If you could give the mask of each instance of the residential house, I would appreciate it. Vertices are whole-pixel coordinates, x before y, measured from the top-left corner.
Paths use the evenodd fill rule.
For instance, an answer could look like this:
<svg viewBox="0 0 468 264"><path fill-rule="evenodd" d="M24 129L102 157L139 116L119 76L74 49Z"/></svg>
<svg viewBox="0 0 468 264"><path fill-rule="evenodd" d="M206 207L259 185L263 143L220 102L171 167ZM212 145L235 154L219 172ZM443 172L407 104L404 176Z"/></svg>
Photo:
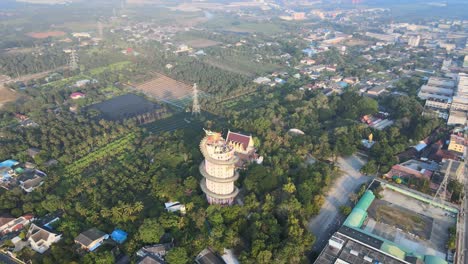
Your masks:
<svg viewBox="0 0 468 264"><path fill-rule="evenodd" d="M196 256L195 261L198 264L226 264L226 262L214 252L209 248L207 248L203 250Z"/></svg>
<svg viewBox="0 0 468 264"><path fill-rule="evenodd" d="M40 153L40 149L36 148L30 148L26 150L27 155L31 157L32 158L33 158L38 154Z"/></svg>
<svg viewBox="0 0 468 264"><path fill-rule="evenodd" d="M85 94L80 92L75 92L71 94L70 97L71 99L75 100L83 98L85 98Z"/></svg>
<svg viewBox="0 0 468 264"><path fill-rule="evenodd" d="M386 91L385 87L381 86L378 86L374 87L370 89L366 92L367 95L373 97L377 97L381 95L386 92Z"/></svg>
<svg viewBox="0 0 468 264"><path fill-rule="evenodd" d="M4 215L0 215L0 233L3 233L10 225L8 224L16 219L12 216L8 214L2 214Z"/></svg>
<svg viewBox="0 0 468 264"><path fill-rule="evenodd" d="M394 165L389 172L384 175L385 177L390 178L396 177L401 178L411 178L409 177L424 178L430 180L433 174L438 168L437 162L428 162L416 160L410 160L400 164Z"/></svg>
<svg viewBox="0 0 468 264"><path fill-rule="evenodd" d="M4 235L8 233L20 230L26 225L30 223L34 217L32 214L26 214L26 215L15 218L9 215L6 215L0 216L0 235Z"/></svg>
<svg viewBox="0 0 468 264"><path fill-rule="evenodd" d="M163 244L157 244L149 246L142 247L139 251L136 252L137 256L142 257L149 255L159 256L160 257L164 257L171 248L173 247L171 243L165 243Z"/></svg>
<svg viewBox="0 0 468 264"><path fill-rule="evenodd" d="M467 141L464 136L463 134L452 134L450 137L450 142L448 146L448 150L453 151L455 152L463 155L465 151L465 147L467 143Z"/></svg>
<svg viewBox="0 0 468 264"><path fill-rule="evenodd" d="M253 82L259 84L267 84L271 82L272 81L268 78L264 77L260 77L256 78Z"/></svg>
<svg viewBox="0 0 468 264"><path fill-rule="evenodd" d="M27 236L26 236L30 245L33 250L37 252L42 254L50 248L52 244L57 243L61 238L61 234L57 234L52 232L44 227L40 227L34 224L32 224L28 231Z"/></svg>
<svg viewBox="0 0 468 264"><path fill-rule="evenodd" d="M171 243L167 243L163 244L158 244L150 246L146 246L137 251L136 255L142 259L136 263L143 264L161 264L165 263L164 261L164 257L171 248L173 247Z"/></svg>
<svg viewBox="0 0 468 264"><path fill-rule="evenodd" d="M137 264L166 264L166 262L160 258L156 256L149 255L142 258L142 259L137 262Z"/></svg>
<svg viewBox="0 0 468 264"><path fill-rule="evenodd" d="M26 192L29 193L31 192L42 185L45 177L47 176L44 172L37 170L26 169L24 172L18 179L20 187Z"/></svg>
<svg viewBox="0 0 468 264"><path fill-rule="evenodd" d="M88 251L93 251L100 246L103 242L105 240L109 238L109 235L101 231L96 228L92 228L78 235L75 239L75 243L81 245L81 248Z"/></svg>

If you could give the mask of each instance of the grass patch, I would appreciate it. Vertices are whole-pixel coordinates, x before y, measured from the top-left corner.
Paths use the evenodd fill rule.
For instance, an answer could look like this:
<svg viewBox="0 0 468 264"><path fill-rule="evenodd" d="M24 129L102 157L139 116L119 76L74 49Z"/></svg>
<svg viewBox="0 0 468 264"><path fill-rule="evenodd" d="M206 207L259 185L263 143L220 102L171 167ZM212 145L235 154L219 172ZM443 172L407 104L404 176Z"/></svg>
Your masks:
<svg viewBox="0 0 468 264"><path fill-rule="evenodd" d="M121 61L123 62L118 62L110 65L96 68L92 69L89 71L91 75L97 75L101 74L105 72L109 72L118 71L122 70L128 67L132 63L129 61Z"/></svg>
<svg viewBox="0 0 468 264"><path fill-rule="evenodd" d="M114 141L95 151L90 153L82 158L74 162L66 167L66 171L70 174L74 174L75 175L80 174L84 170L93 164L96 164L98 161L110 158L123 153L124 151L128 150L132 143L135 138L135 134L131 133L124 137Z"/></svg>

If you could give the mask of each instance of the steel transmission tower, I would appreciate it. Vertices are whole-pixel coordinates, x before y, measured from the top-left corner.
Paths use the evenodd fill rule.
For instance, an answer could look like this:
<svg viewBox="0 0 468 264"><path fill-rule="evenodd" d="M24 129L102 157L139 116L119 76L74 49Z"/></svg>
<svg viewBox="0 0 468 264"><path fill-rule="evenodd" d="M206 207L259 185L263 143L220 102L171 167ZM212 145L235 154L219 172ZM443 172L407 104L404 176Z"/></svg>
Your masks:
<svg viewBox="0 0 468 264"><path fill-rule="evenodd" d="M447 200L446 199L446 194L448 182L452 165L453 160L447 160L447 162L449 162L442 181L433 198L429 204L431 207L436 200L438 198L439 198L443 201Z"/></svg>
<svg viewBox="0 0 468 264"><path fill-rule="evenodd" d="M196 82L193 86L193 100L192 113L193 115L197 115L201 113L201 108L199 104L198 97L198 91Z"/></svg>
<svg viewBox="0 0 468 264"><path fill-rule="evenodd" d="M79 60L78 55L77 55L75 50L72 50L70 54L69 69L70 71L74 71L78 69L79 68L78 63Z"/></svg>

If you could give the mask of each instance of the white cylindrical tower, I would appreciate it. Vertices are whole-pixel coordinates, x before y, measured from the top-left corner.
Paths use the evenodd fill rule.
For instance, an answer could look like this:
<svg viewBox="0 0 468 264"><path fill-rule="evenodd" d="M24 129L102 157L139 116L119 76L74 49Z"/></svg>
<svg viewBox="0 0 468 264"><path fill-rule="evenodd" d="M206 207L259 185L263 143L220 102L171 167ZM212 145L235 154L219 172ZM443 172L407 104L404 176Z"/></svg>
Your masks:
<svg viewBox="0 0 468 264"><path fill-rule="evenodd" d="M239 174L235 169L235 165L238 161L238 157L234 153L235 151L233 147L227 144L220 134L205 130L207 136L201 140L200 147L201 151L205 159L200 165L200 172L204 178L202 180L200 184L202 190L206 195L207 199L210 204L214 204L231 205L240 190L233 183L239 178Z"/></svg>

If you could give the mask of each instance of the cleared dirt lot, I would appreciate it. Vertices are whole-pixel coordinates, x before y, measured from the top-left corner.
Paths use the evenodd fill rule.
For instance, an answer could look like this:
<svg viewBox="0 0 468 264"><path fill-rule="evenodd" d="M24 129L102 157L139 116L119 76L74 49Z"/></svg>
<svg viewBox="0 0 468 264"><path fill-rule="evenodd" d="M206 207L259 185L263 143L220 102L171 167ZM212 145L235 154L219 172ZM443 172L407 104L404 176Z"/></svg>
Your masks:
<svg viewBox="0 0 468 264"><path fill-rule="evenodd" d="M424 239L430 239L431 231L432 229L433 219L429 217L419 214L407 209L391 203L381 200L375 200L372 204L368 210L369 216L379 222L386 224L390 226L394 226L406 232L409 232L415 235Z"/></svg>
<svg viewBox="0 0 468 264"><path fill-rule="evenodd" d="M191 94L192 90L192 87L182 82L173 79L167 76L155 72L155 77L148 81L142 83L135 86L136 89L148 95L161 99L169 100L170 99L179 99Z"/></svg>
<svg viewBox="0 0 468 264"><path fill-rule="evenodd" d="M12 102L16 100L18 96L17 93L7 88L2 85L0 85L0 109L5 103L10 102Z"/></svg>

